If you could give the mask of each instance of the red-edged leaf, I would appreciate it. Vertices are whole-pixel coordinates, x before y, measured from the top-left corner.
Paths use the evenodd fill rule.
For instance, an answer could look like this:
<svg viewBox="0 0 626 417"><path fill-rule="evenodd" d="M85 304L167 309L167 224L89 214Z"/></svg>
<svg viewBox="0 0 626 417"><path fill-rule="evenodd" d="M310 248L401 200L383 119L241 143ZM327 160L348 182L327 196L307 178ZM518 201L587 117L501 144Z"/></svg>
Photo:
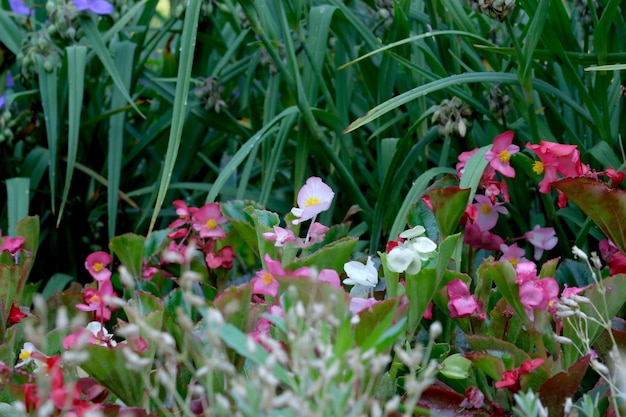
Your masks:
<svg viewBox="0 0 626 417"><path fill-rule="evenodd" d="M469 417L485 414L484 410L466 410L460 407L460 405L464 398L464 396L452 390L437 386L429 386L423 393L418 404L419 407L423 407L430 410L431 415L441 417Z"/></svg>
<svg viewBox="0 0 626 417"><path fill-rule="evenodd" d="M539 389L539 394L542 404L547 407L550 416L564 416L564 404L567 398L572 398L574 397L587 369L591 359L590 355L586 355L569 367L567 371L562 371L554 375L546 381L543 384Z"/></svg>
<svg viewBox="0 0 626 417"><path fill-rule="evenodd" d="M438 188L430 190L429 194L440 233L444 237L451 235L455 231L462 216L467 206L469 197L471 190L467 188L463 189L457 186L449 186L451 187Z"/></svg>
<svg viewBox="0 0 626 417"><path fill-rule="evenodd" d="M603 232L616 246L622 253L626 254L626 191L619 189L612 189L603 182L590 178L565 178L553 183L554 186L561 191L573 202L588 216L594 221Z"/></svg>

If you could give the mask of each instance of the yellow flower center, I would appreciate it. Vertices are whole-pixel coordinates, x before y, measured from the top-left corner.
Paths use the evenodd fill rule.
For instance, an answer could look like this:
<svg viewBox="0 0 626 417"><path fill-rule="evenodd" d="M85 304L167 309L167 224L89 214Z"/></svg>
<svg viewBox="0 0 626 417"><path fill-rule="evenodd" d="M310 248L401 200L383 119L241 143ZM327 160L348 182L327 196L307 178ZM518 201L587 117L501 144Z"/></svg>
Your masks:
<svg viewBox="0 0 626 417"><path fill-rule="evenodd" d="M544 171L544 164L540 161L536 161L533 165L532 169L537 175L541 175Z"/></svg>
<svg viewBox="0 0 626 417"><path fill-rule="evenodd" d="M320 203L320 199L317 197L310 197L306 199L305 203L305 207L307 207L319 204Z"/></svg>
<svg viewBox="0 0 626 417"><path fill-rule="evenodd" d="M30 358L31 356L31 352L25 349L22 349L19 355L19 359L21 360L25 360Z"/></svg>
<svg viewBox="0 0 626 417"><path fill-rule="evenodd" d="M217 227L217 223L215 219L211 218L206 223L207 228L209 229L213 229Z"/></svg>
<svg viewBox="0 0 626 417"><path fill-rule="evenodd" d="M512 267L516 267L518 263L518 260L515 258L509 258L509 262L514 266Z"/></svg>
<svg viewBox="0 0 626 417"><path fill-rule="evenodd" d="M102 302L98 294L94 294L87 300L88 304L93 304Z"/></svg>
<svg viewBox="0 0 626 417"><path fill-rule="evenodd" d="M486 215L490 214L492 211L492 207L488 205L482 205L481 208L481 212Z"/></svg>
<svg viewBox="0 0 626 417"><path fill-rule="evenodd" d="M509 161L511 157L511 154L506 150L505 150L500 153L500 160L505 163Z"/></svg>
<svg viewBox="0 0 626 417"><path fill-rule="evenodd" d="M95 262L93 266L93 270L97 273L104 269L104 264L99 262Z"/></svg>
<svg viewBox="0 0 626 417"><path fill-rule="evenodd" d="M273 280L273 276L269 273L265 272L261 278L262 281L264 285L269 285L271 284Z"/></svg>

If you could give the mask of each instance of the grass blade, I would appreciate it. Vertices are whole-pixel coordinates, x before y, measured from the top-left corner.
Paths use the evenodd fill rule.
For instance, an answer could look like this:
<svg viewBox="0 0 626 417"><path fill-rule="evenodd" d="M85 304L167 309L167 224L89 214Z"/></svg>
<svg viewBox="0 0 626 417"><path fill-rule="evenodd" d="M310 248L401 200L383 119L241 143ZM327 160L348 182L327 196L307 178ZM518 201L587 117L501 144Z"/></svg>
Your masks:
<svg viewBox="0 0 626 417"><path fill-rule="evenodd" d="M189 0L185 15L180 43L180 52L179 65L172 117L172 122L167 149L154 210L150 223L148 234L153 230L160 210L163 204L171 178L179 148L188 104L188 97L190 86L193 61L201 4L201 0Z"/></svg>
<svg viewBox="0 0 626 417"><path fill-rule="evenodd" d="M25 34L15 22L8 16L7 12L0 7L0 42L4 44L13 54L17 55L20 50L20 46L25 36Z"/></svg>
<svg viewBox="0 0 626 417"><path fill-rule="evenodd" d="M38 56L38 74L41 98L44 115L49 154L49 177L51 193L51 209L53 214L55 213L56 201L56 195L55 188L57 171L57 161L59 130L58 97L58 75L57 68L54 64L49 72L44 67L43 57Z"/></svg>
<svg viewBox="0 0 626 417"><path fill-rule="evenodd" d="M29 192L30 188L30 178L17 177L15 178L6 179L8 219L8 236L16 236L16 226L19 221L28 215L29 204L30 200Z"/></svg>
<svg viewBox="0 0 626 417"><path fill-rule="evenodd" d="M83 46L71 46L66 48L68 67L69 108L68 113L68 151L65 182L62 198L61 205L57 219L57 228L59 226L67 199L70 187L78 149L79 137L81 114L83 103L85 70L86 64L86 56L87 48Z"/></svg>

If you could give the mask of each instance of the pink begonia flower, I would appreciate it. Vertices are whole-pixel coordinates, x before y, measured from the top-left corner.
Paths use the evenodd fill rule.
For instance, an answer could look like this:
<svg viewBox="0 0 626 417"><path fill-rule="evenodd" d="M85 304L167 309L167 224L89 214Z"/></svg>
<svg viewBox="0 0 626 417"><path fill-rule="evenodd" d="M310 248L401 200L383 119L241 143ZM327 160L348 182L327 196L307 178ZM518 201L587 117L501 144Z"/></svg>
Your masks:
<svg viewBox="0 0 626 417"><path fill-rule="evenodd" d="M307 220L315 218L320 212L327 210L330 206L334 197L334 193L331 188L327 185L318 177L310 177L305 184L300 190L297 197L297 201L298 207L292 208L291 213L297 218L291 223L298 224Z"/></svg>
<svg viewBox="0 0 626 417"><path fill-rule="evenodd" d="M212 250L208 251L205 257L206 262L208 267L212 269L220 268L220 267L228 270L232 269L233 263L235 257L233 248L230 246L226 246L215 252Z"/></svg>
<svg viewBox="0 0 626 417"><path fill-rule="evenodd" d="M348 277L342 282L347 285L361 285L359 286L374 288L378 283L378 272L370 256L369 255L366 264L355 261L351 261L344 264L344 269Z"/></svg>
<svg viewBox="0 0 626 417"><path fill-rule="evenodd" d="M64 338L62 344L65 349L70 349L77 346L81 342L103 346L109 346L113 347L117 345L117 341L113 340L113 335L109 333L105 327L98 321L92 321L84 328L80 328L68 335Z"/></svg>
<svg viewBox="0 0 626 417"><path fill-rule="evenodd" d="M507 260L515 267L521 262L527 261L525 257L525 250L518 247L517 243L509 246L505 244L500 245L500 251L502 251L502 255L501 259Z"/></svg>
<svg viewBox="0 0 626 417"><path fill-rule="evenodd" d="M542 193L549 193L551 184L557 179L557 172L564 176L579 176L589 172L589 167L581 163L580 158L580 154L575 145L567 145L543 141L538 145L527 143L526 147L534 151L540 159L540 161L536 161L533 166L533 171L538 175L544 174L544 177L539 184L539 191Z"/></svg>
<svg viewBox="0 0 626 417"><path fill-rule="evenodd" d="M534 262L526 260L518 263L515 267L516 272L518 277L516 280L516 284L520 285L526 282L538 279L537 272L537 266Z"/></svg>
<svg viewBox="0 0 626 417"><path fill-rule="evenodd" d="M201 238L212 238L221 239L226 237L226 234L223 228L218 226L227 222L227 218L223 215L220 207L218 203L209 203L197 209L192 216L193 228L198 231Z"/></svg>
<svg viewBox="0 0 626 417"><path fill-rule="evenodd" d="M25 240L23 237L16 237L4 236L6 237L0 237L1 241L2 239L2 244L0 244L0 252L7 251L13 256L21 249Z"/></svg>
<svg viewBox="0 0 626 417"><path fill-rule="evenodd" d="M495 383L495 387L499 389L504 388L508 388L510 391L515 392L519 391L521 389L520 382L520 377L531 372L543 364L544 359L538 358L537 359L529 360L524 361L520 367L509 371L505 371L502 376L501 380Z"/></svg>
<svg viewBox="0 0 626 417"><path fill-rule="evenodd" d="M379 301L374 298L370 298L352 297L350 301L349 310L355 315L367 309L369 309L379 302Z"/></svg>
<svg viewBox="0 0 626 417"><path fill-rule="evenodd" d="M471 295L468 286L460 279L454 279L447 284L447 291L449 298L447 306L450 313L450 318L462 318L472 315L482 320L486 319L486 315L482 310L482 303L478 301L474 295Z"/></svg>
<svg viewBox="0 0 626 417"><path fill-rule="evenodd" d="M568 287L566 283L561 294L561 298L564 299L570 298L573 295L577 295L584 291L585 289L586 288L576 287Z"/></svg>
<svg viewBox="0 0 626 417"><path fill-rule="evenodd" d="M482 230L479 225L472 223L468 223L466 226L464 236L464 243L475 249L482 249L494 251L499 249L504 242L504 241L500 236L496 235L489 231Z"/></svg>
<svg viewBox="0 0 626 417"><path fill-rule="evenodd" d="M325 282L336 288L341 288L341 284L340 280L339 275L336 270L328 269L323 269L318 276L318 281Z"/></svg>
<svg viewBox="0 0 626 417"><path fill-rule="evenodd" d="M297 240L292 230L283 228L279 226L274 226L273 228L274 232L267 232L262 234L264 239L269 242L274 242L274 246L278 247L282 247L287 243Z"/></svg>
<svg viewBox="0 0 626 417"><path fill-rule="evenodd" d="M112 4L104 0L72 0L78 11L90 11L96 14L103 15L107 15L112 13L114 9Z"/></svg>
<svg viewBox="0 0 626 417"><path fill-rule="evenodd" d="M169 243L167 248L163 251L161 259L161 264L166 264L170 263L183 264L185 261L185 255L187 250L187 246L181 243L177 243L173 241Z"/></svg>
<svg viewBox="0 0 626 417"><path fill-rule="evenodd" d="M270 256L266 253L265 258L266 270L258 271L256 275L251 280L253 287L252 294L261 294L276 297L279 287L275 277L289 276L304 277L310 277L310 268L306 267L300 268L294 272L286 271L282 268L281 262L272 260Z"/></svg>
<svg viewBox="0 0 626 417"><path fill-rule="evenodd" d="M519 292L520 301L527 310L531 310L535 309L540 310L545 310L550 304L558 299L559 290L559 286L555 279L550 277L542 279L529 280L520 285Z"/></svg>
<svg viewBox="0 0 626 417"><path fill-rule="evenodd" d="M108 253L101 251L92 253L87 256L85 263L85 267L94 279L99 282L108 281L111 277L111 272L107 267L112 261L111 257Z"/></svg>
<svg viewBox="0 0 626 417"><path fill-rule="evenodd" d="M433 303L431 300L428 305L426 310L423 315L423 319L430 320L432 320L433 316Z"/></svg>
<svg viewBox="0 0 626 417"><path fill-rule="evenodd" d="M519 152L520 148L516 145L512 145L514 134L512 131L507 131L497 136L494 140L492 148L485 155L485 159L489 162L491 167L505 176L511 178L515 177L515 172L510 163L511 156Z"/></svg>
<svg viewBox="0 0 626 417"><path fill-rule="evenodd" d="M182 200L176 200L172 203L176 208L176 213L179 217L168 226L168 229L175 229L179 227L189 223L193 214L198 209L194 207L188 207L186 203Z"/></svg>
<svg viewBox="0 0 626 417"><path fill-rule="evenodd" d="M487 231L493 228L497 223L499 214L508 214L508 210L502 205L505 203L493 203L490 198L484 195L476 194L474 199L478 202L477 207L477 217L475 222L483 231Z"/></svg>
<svg viewBox="0 0 626 417"><path fill-rule="evenodd" d="M86 288L83 295L86 304L81 303L76 304L76 308L82 311L88 312L93 311L97 320L108 321L111 317L111 311L107 306L105 299L107 297L115 297L116 295L110 280L99 282L99 289L90 288Z"/></svg>
<svg viewBox="0 0 626 417"><path fill-rule="evenodd" d="M329 229L328 227L318 222L314 222L310 225L308 233L309 239L309 243L318 243L323 241L326 233Z"/></svg>
<svg viewBox="0 0 626 417"><path fill-rule="evenodd" d="M535 225L533 229L525 234L524 236L534 247L534 259L537 260L541 259L544 250L551 250L557 245L558 241L554 228L549 227L545 228L541 228L539 225Z"/></svg>

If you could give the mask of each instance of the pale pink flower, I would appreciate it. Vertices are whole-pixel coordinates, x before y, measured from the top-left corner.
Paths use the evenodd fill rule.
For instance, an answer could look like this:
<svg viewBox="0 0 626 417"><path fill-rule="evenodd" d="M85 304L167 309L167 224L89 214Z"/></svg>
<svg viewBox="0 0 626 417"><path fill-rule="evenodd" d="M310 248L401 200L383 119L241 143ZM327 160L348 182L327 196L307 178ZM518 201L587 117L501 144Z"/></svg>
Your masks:
<svg viewBox="0 0 626 417"><path fill-rule="evenodd" d="M101 251L91 253L91 254L87 256L85 263L85 267L93 278L97 281L100 282L109 280L111 276L111 271L106 267L112 262L112 258L108 253Z"/></svg>
<svg viewBox="0 0 626 417"><path fill-rule="evenodd" d="M539 225L535 225L533 229L524 235L527 240L534 246L534 259L539 260L542 255L544 250L551 250L557 245L558 241L554 228L549 227L545 228L541 228Z"/></svg>
<svg viewBox="0 0 626 417"><path fill-rule="evenodd" d="M176 208L176 213L179 217L168 226L169 229L175 229L188 223L191 221L191 217L195 212L198 209L194 207L188 207L186 203L182 200L176 200L172 203Z"/></svg>
<svg viewBox="0 0 626 417"><path fill-rule="evenodd" d="M336 270L328 269L324 269L320 271L318 277L318 281L325 282L337 288L341 288L341 285L339 275Z"/></svg>
<svg viewBox="0 0 626 417"><path fill-rule="evenodd" d="M517 243L509 246L505 244L500 245L500 250L502 251L502 255L501 259L507 260L515 267L521 262L527 261L525 257L525 250L518 247Z"/></svg>
<svg viewBox="0 0 626 417"><path fill-rule="evenodd" d="M538 279L537 274L537 266L534 262L526 260L518 263L515 267L518 278L516 280L516 284L520 285L526 282Z"/></svg>
<svg viewBox="0 0 626 417"><path fill-rule="evenodd" d="M318 177L310 177L305 184L300 190L297 197L297 201L298 207L292 208L291 212L296 218L292 224L298 224L304 221L315 218L320 212L327 210L330 206L334 197L334 193L331 188L327 185Z"/></svg>
<svg viewBox="0 0 626 417"><path fill-rule="evenodd" d="M308 233L309 239L309 243L318 243L323 241L326 233L329 229L328 227L318 222L314 222L310 225Z"/></svg>
<svg viewBox="0 0 626 417"><path fill-rule="evenodd" d="M310 277L310 269L307 267L300 268L294 272L286 271L283 268L280 261L273 261L267 253L265 257L266 270L258 271L256 275L251 280L253 287L252 294L262 294L276 297L279 285L275 278L276 277L288 276L305 277Z"/></svg>
<svg viewBox="0 0 626 417"><path fill-rule="evenodd" d="M223 215L218 203L209 203L196 210L192 217L193 229L199 232L200 237L205 238L214 238L218 239L225 238L226 234L224 230L220 225L225 223L228 219Z"/></svg>
<svg viewBox="0 0 626 417"><path fill-rule="evenodd" d="M349 308L352 313L356 315L363 311L372 307L379 302L379 301L374 298L369 298L351 297L350 304Z"/></svg>
<svg viewBox="0 0 626 417"><path fill-rule="evenodd" d="M262 234L264 239L269 242L274 242L274 246L278 247L282 247L287 243L297 240L292 230L283 228L279 226L274 226L273 228L274 232L267 232Z"/></svg>
<svg viewBox="0 0 626 417"><path fill-rule="evenodd" d="M512 178L515 176L515 172L510 163L510 159L513 154L519 152L520 148L516 145L512 145L514 135L512 131L507 131L497 136L490 151L485 154L485 159L490 162L490 166L495 170L507 177Z"/></svg>
<svg viewBox="0 0 626 417"><path fill-rule="evenodd" d="M483 231L487 231L493 228L497 224L499 213L504 214L508 214L508 210L502 205L505 203L493 203L490 198L484 195L476 194L475 199L477 202L477 217L475 222Z"/></svg>

